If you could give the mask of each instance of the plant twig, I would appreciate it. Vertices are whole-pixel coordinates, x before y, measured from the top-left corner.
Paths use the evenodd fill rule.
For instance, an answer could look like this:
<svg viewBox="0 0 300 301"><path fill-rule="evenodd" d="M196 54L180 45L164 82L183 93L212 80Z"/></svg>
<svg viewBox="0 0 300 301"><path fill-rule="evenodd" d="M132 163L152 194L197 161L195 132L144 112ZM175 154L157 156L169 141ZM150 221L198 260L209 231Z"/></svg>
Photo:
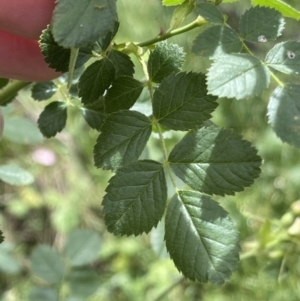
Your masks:
<svg viewBox="0 0 300 301"><path fill-rule="evenodd" d="M68 86L67 84L68 90L71 86L74 75L75 67L77 59L79 52L79 48L72 48L71 51L70 59L69 64L68 82Z"/></svg>
<svg viewBox="0 0 300 301"><path fill-rule="evenodd" d="M157 297L156 297L154 301L162 301L174 288L182 283L185 279L186 278L182 277L180 278L175 282L171 285L165 290Z"/></svg>
<svg viewBox="0 0 300 301"><path fill-rule="evenodd" d="M21 81L19 80L15 80L6 85L1 91L0 89L0 105L1 105L5 104L8 100L15 96L21 89L30 84L30 82Z"/></svg>
<svg viewBox="0 0 300 301"><path fill-rule="evenodd" d="M185 26L175 29L169 32L167 32L163 34L151 39L144 42L139 43L135 44L140 47L149 46L161 41L165 40L173 36L178 35L191 30L198 27L202 26L208 22L203 18L200 16L198 16L196 20L190 23Z"/></svg>

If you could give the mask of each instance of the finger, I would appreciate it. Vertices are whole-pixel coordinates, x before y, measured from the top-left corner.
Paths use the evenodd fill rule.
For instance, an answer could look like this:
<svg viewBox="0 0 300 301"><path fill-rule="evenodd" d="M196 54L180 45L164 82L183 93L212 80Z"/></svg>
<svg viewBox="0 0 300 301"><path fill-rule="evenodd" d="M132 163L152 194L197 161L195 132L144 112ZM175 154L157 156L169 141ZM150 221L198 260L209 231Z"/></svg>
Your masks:
<svg viewBox="0 0 300 301"><path fill-rule="evenodd" d="M46 81L57 77L61 75L48 67L48 65L44 61L43 56L40 51L39 46L37 41L27 39L15 36L9 33L0 30L0 77L23 80L26 81Z"/></svg>
<svg viewBox="0 0 300 301"><path fill-rule="evenodd" d="M31 39L38 39L43 29L49 24L51 20L52 14L55 4L55 0L12 0L2 1L0 0L0 29L7 31L11 33Z"/></svg>

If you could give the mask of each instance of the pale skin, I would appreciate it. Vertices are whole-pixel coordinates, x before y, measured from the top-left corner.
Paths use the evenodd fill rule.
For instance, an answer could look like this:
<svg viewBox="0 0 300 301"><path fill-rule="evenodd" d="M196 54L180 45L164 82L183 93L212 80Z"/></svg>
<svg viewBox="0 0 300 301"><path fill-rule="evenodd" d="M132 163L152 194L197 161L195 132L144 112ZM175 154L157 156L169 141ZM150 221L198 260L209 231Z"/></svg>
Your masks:
<svg viewBox="0 0 300 301"><path fill-rule="evenodd" d="M50 22L55 4L55 0L0 0L0 77L4 78L17 79L25 81L45 81L53 79L59 76L60 74L49 68L44 61L37 42L42 31Z"/></svg>

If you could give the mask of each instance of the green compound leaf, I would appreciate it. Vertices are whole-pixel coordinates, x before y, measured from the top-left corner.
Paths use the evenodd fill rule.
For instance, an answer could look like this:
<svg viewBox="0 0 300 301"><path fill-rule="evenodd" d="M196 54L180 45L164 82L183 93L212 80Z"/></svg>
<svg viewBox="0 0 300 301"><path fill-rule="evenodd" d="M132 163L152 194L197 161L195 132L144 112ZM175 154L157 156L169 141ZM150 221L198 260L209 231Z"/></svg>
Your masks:
<svg viewBox="0 0 300 301"><path fill-rule="evenodd" d="M230 276L233 270L237 269L237 264L239 260L239 236L235 228L226 211L216 202L209 197L200 193L193 191L179 191L178 196L174 196L167 210L165 231L165 237L167 249L177 268L190 280L204 282L210 281L214 284L223 284Z"/></svg>
<svg viewBox="0 0 300 301"><path fill-rule="evenodd" d="M168 76L174 72L179 72L184 60L185 54L182 48L174 44L169 44L165 41L164 41L157 44L156 48L151 53L149 57L148 64L148 70L150 79L154 82L160 83L164 78Z"/></svg>
<svg viewBox="0 0 300 301"><path fill-rule="evenodd" d="M175 6L180 5L186 0L163 0L162 3L164 6Z"/></svg>
<svg viewBox="0 0 300 301"><path fill-rule="evenodd" d="M117 20L116 3L115 1L107 0L83 0L76 3L74 6L74 0L57 0L52 20L52 28L55 41L60 45L66 48L79 48L106 36L109 32L113 32Z"/></svg>
<svg viewBox="0 0 300 301"><path fill-rule="evenodd" d="M132 77L134 73L134 65L131 59L128 55L116 50L113 50L109 53L108 58L110 59L114 66L116 71L115 72L115 77L123 76L130 76Z"/></svg>
<svg viewBox="0 0 300 301"><path fill-rule="evenodd" d="M44 287L33 287L30 292L29 295L29 301L59 301L59 299L58 292L53 289Z"/></svg>
<svg viewBox="0 0 300 301"><path fill-rule="evenodd" d="M294 8L285 2L281 0L252 0L252 3L256 5L259 5L273 8L281 12L283 16L291 18L298 20L300 19L300 11L298 11Z"/></svg>
<svg viewBox="0 0 300 301"><path fill-rule="evenodd" d="M33 273L42 279L52 284L58 283L63 280L64 272L64 265L60 256L58 252L49 246L45 245L40 245L35 248L30 257L31 266Z"/></svg>
<svg viewBox="0 0 300 301"><path fill-rule="evenodd" d="M217 57L209 70L207 77L208 90L210 94L222 97L241 99L246 98L260 94L263 90L267 88L270 82L270 70L257 58L247 54L234 54Z"/></svg>
<svg viewBox="0 0 300 301"><path fill-rule="evenodd" d="M57 91L57 89L56 85L52 82L42 82L34 84L31 90L31 94L32 98L38 101L47 100L51 98Z"/></svg>
<svg viewBox="0 0 300 301"><path fill-rule="evenodd" d="M138 112L134 111L123 110L112 114L108 116L101 130L101 133L94 148L94 158L95 166L99 168L115 170L121 166L137 160L141 154L150 136L152 130L151 125L151 121L144 115Z"/></svg>
<svg viewBox="0 0 300 301"><path fill-rule="evenodd" d="M277 135L284 141L297 147L300 148L300 101L299 97L300 93L300 85L289 84L282 87L277 87L270 97L270 101L268 107L268 116L269 122Z"/></svg>
<svg viewBox="0 0 300 301"><path fill-rule="evenodd" d="M252 7L243 14L240 20L240 29L241 37L247 41L256 42L265 42L275 40L279 36L280 36L284 28L285 23L283 18L281 14L277 11L268 7L264 7L256 6L257 7Z"/></svg>
<svg viewBox="0 0 300 301"><path fill-rule="evenodd" d="M71 271L67 278L67 281L73 295L80 297L84 299L88 298L91 295L96 292L100 285L100 281L99 277L94 269L90 268L83 268L81 269L75 269L71 270Z"/></svg>
<svg viewBox="0 0 300 301"><path fill-rule="evenodd" d="M226 26L217 25L209 28L195 38L192 48L192 51L197 55L212 57L214 57L234 52L239 52L242 48L242 43L237 33L232 29Z"/></svg>
<svg viewBox="0 0 300 301"><path fill-rule="evenodd" d="M113 63L108 59L106 58L95 62L86 69L80 78L78 84L79 94L78 94L84 104L90 104L95 102L99 100L99 99L109 87L113 81L115 77L115 69Z"/></svg>
<svg viewBox="0 0 300 301"><path fill-rule="evenodd" d="M104 100L102 97L100 100L92 105L88 105L81 108L81 111L82 115L87 123L91 128L96 130L99 131L102 126L104 122L105 117L104 110Z"/></svg>
<svg viewBox="0 0 300 301"><path fill-rule="evenodd" d="M251 146L250 142L243 140L241 136L229 130L212 127L204 127L195 132L190 132L177 144L169 155L169 159L173 171L181 180L195 190L209 194L223 195L226 194L233 194L251 185L260 173L261 158L258 156L255 148Z"/></svg>
<svg viewBox="0 0 300 301"><path fill-rule="evenodd" d="M104 198L103 204L104 208L105 222L108 230L116 235L138 235L144 232L148 233L153 227L157 226L158 222L163 216L166 204L167 194L167 187L163 167L160 163L153 161L138 161L120 168L115 175L110 179L109 184L106 190L107 193Z"/></svg>
<svg viewBox="0 0 300 301"><path fill-rule="evenodd" d="M143 84L137 80L131 77L127 76L120 76L113 82L107 93L105 97L105 113L108 114L124 109L130 109L134 104L140 95L143 89Z"/></svg>
<svg viewBox="0 0 300 301"><path fill-rule="evenodd" d="M156 119L163 125L168 128L175 130L184 130L195 129L203 125L203 122L209 119L212 113L218 105L216 101L216 97L207 94L205 78L203 74L181 72L176 74L172 74L163 81L155 92L153 99L153 113Z"/></svg>
<svg viewBox="0 0 300 301"><path fill-rule="evenodd" d="M62 131L66 124L67 116L67 108L65 104L61 102L57 101L51 103L44 108L44 110L40 115L38 121L38 126L42 134L47 138L54 137L57 133Z"/></svg>
<svg viewBox="0 0 300 301"><path fill-rule="evenodd" d="M267 65L281 72L288 74L294 74L298 75L300 72L300 42L294 41L287 41L275 45L269 52L266 57L265 61Z"/></svg>
<svg viewBox="0 0 300 301"><path fill-rule="evenodd" d="M43 31L39 41L41 51L44 56L44 61L48 64L50 68L54 69L59 72L67 72L69 69L69 63L71 54L71 50L64 48L56 43L49 27ZM75 68L79 68L81 66L91 58L91 53L92 47L86 47L80 50L77 59L76 63Z"/></svg>
<svg viewBox="0 0 300 301"><path fill-rule="evenodd" d="M204 18L210 22L215 23L224 23L224 17L220 10L214 5L209 3L197 3L195 7L195 9L196 13L200 15Z"/></svg>
<svg viewBox="0 0 300 301"><path fill-rule="evenodd" d="M18 166L12 165L0 165L0 180L11 185L28 185L34 182L34 178L33 175L25 170Z"/></svg>
<svg viewBox="0 0 300 301"><path fill-rule="evenodd" d="M97 233L95 233L89 230L81 229L77 229L69 235L65 248L64 253L66 257L73 267L83 266L91 263L97 259L101 244L101 240Z"/></svg>

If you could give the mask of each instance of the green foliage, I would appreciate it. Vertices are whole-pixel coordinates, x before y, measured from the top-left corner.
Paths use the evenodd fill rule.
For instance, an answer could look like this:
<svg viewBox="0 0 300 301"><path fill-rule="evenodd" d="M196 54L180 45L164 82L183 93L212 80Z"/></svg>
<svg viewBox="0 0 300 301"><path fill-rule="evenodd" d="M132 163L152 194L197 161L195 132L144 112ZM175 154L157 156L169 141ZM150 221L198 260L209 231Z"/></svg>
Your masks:
<svg viewBox="0 0 300 301"><path fill-rule="evenodd" d="M60 45L66 48L78 48L86 45L91 42L93 42L100 37L105 37L108 33L114 31L115 23L117 21L116 6L115 1L105 0L90 0L82 1L75 6L72 0L58 0L55 8L52 20L53 35L56 42Z"/></svg>
<svg viewBox="0 0 300 301"><path fill-rule="evenodd" d="M249 142L244 140L237 134L228 130L211 127L204 127L197 131L188 133L174 148L170 154L169 159L172 168L176 175L183 181L195 190L209 194L216 194L220 195L229 194L239 191L252 184L254 179L258 177L260 173L261 158L257 154L256 150L251 146Z"/></svg>
<svg viewBox="0 0 300 301"><path fill-rule="evenodd" d="M47 285L52 284L60 285L67 284L69 291L68 298L76 300L77 297L78 300L87 298L95 292L99 286L100 277L97 274L94 269L89 266L98 256L100 245L100 240L98 234L88 230L77 229L70 234L64 248L63 254L61 254L49 246L45 245L38 245L33 251L30 258L32 273L45 281ZM32 289L29 294L29 301L42 300L48 301L58 300L58 289L49 288L40 286Z"/></svg>
<svg viewBox="0 0 300 301"><path fill-rule="evenodd" d="M300 90L298 85L284 82L272 70L295 76L299 73L299 42L293 41L284 42L274 45L264 60L254 53L251 42L258 47L265 46L282 34L285 22L280 12L271 8L258 6L250 8L240 18L239 34L231 28L222 12L216 7L221 1L162 1L165 6L180 5L174 10L168 31L162 28L157 36L144 42L136 43L131 41L117 44L119 28L115 1L101 0L86 0L75 6L68 0L58 0L51 26L43 33L40 44L46 60L55 70L65 71L69 69L70 54L79 49L79 58L67 77L71 80L73 71L92 55L94 59L83 72L79 71L71 86L45 83L33 85L32 94L37 101L56 97L62 101L54 101L47 105L38 120L39 128L45 137L53 137L66 126L67 114L72 106L71 118L78 112L91 128L100 132L94 147L94 162L96 167L116 173L110 179L102 202L104 219L107 230L116 235L138 235L150 232L155 226L159 238L165 237L165 246L176 267L185 277L195 281L223 284L237 267L239 258L239 236L226 210L208 195L233 195L252 185L260 174L262 161L255 148L239 133L219 127L210 120L218 106L222 108L228 99L252 101L269 87L271 80L278 86L271 95L268 110L269 122L277 135L283 140L299 148L299 112L298 97ZM67 298L86 298L96 291L99 281L97 274L89 265L97 258L101 239L94 233L80 229L69 236L62 257L50 247L40 246L35 249L31 259L33 272L49 284L58 284L65 278L71 293ZM205 74L196 71L197 67L185 71L183 47L166 42L168 38L204 25L203 29L193 40L192 53L206 58L209 68ZM268 248L268 243L273 241L272 227L267 222L259 237L259 247ZM193 9L197 17L194 22L178 28ZM287 231L290 235L298 235L298 225L294 219ZM159 254L165 250L162 241L156 249ZM53 293L46 293L39 298L52 298ZM168 190L176 195L168 200ZM135 74L134 62L140 65ZM230 213L233 209L224 205ZM81 135L85 140L89 135Z"/></svg>
<svg viewBox="0 0 300 301"><path fill-rule="evenodd" d="M239 258L239 241L237 232L232 222L229 218L227 212L209 197L200 193L193 191L179 191L177 195L172 199L167 211L166 220L166 231L165 238L167 248L178 269L182 271L185 276L192 280L197 280L203 282L210 281L215 284L222 284L229 276L232 270L236 269Z"/></svg>
<svg viewBox="0 0 300 301"><path fill-rule="evenodd" d="M9 82L9 79L5 78L0 78L0 89L1 89L6 86Z"/></svg>
<svg viewBox="0 0 300 301"><path fill-rule="evenodd" d="M155 227L164 214L167 196L167 190L165 177L162 165L157 162L151 161L139 161L118 169L116 175L112 177L106 190L107 193L104 198L103 202L105 218L105 222L108 230L116 235L138 235L144 232L148 233L153 227Z"/></svg>
<svg viewBox="0 0 300 301"><path fill-rule="evenodd" d="M300 11L297 10L287 3L281 0L252 0L252 3L257 5L270 7L275 9L282 13L283 16L291 18L298 20L300 19Z"/></svg>
<svg viewBox="0 0 300 301"><path fill-rule="evenodd" d="M39 117L38 121L38 125L40 130L45 137L49 138L56 135L57 133L62 131L66 124L67 116L67 109L65 104L61 102L57 101L55 101L46 106L44 110Z"/></svg>
<svg viewBox="0 0 300 301"><path fill-rule="evenodd" d="M284 141L293 145L300 148L300 103L299 101L300 85L290 84L283 87L277 87L270 97L270 101L268 107L268 114L269 122L277 135Z"/></svg>
<svg viewBox="0 0 300 301"><path fill-rule="evenodd" d="M195 129L203 125L203 122L207 120L211 117L211 114L217 106L216 98L207 94L205 79L204 75L193 73L183 73L172 74L164 80L155 92L153 98L153 113L158 122L169 129L179 130L183 130Z"/></svg>
<svg viewBox="0 0 300 301"><path fill-rule="evenodd" d="M180 71L184 58L184 53L182 48L176 45L172 44L167 44L167 42L160 42L151 53L149 57L148 64L148 71L150 79L154 82L160 83L164 78L168 76L174 72Z"/></svg>
<svg viewBox="0 0 300 301"><path fill-rule="evenodd" d="M9 184L14 185L26 185L30 184L34 182L34 176L22 168L18 166L14 165L0 165L0 180Z"/></svg>

